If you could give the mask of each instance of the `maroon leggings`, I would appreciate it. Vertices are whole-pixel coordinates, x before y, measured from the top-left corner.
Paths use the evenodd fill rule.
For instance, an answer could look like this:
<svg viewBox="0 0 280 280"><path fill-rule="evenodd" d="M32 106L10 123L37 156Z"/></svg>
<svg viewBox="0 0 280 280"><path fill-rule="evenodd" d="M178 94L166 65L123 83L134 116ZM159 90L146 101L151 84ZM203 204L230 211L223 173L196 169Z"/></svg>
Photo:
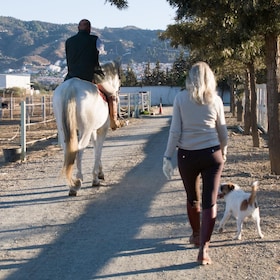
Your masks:
<svg viewBox="0 0 280 280"><path fill-rule="evenodd" d="M194 205L194 201L200 201L200 174L202 179L202 209L208 209L215 205L217 200L218 191L220 183L220 179L223 167L223 160L221 150L219 146L198 150L188 150L178 149L178 166L179 170L184 186L187 195L187 199L191 205Z"/></svg>

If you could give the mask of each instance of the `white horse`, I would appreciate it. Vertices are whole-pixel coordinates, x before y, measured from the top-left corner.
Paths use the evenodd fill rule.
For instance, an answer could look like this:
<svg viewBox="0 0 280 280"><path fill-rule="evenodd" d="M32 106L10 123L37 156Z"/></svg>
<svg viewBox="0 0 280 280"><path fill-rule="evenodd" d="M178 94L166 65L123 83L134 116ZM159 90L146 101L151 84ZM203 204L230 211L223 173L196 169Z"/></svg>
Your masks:
<svg viewBox="0 0 280 280"><path fill-rule="evenodd" d="M94 146L94 156L93 177L92 186L96 186L100 185L100 179L104 179L104 174L102 170L101 156L103 144L109 128L110 122L108 104L104 95L102 95L95 84L75 77L65 81L55 89L53 97L53 107L57 125L59 141L63 148L64 152L64 164L63 171L69 184L69 196L76 196L77 192L80 188L83 180L82 167L82 157L84 149L88 146L91 138ZM105 76L103 82L108 83L118 92L120 87L119 71L119 64L116 62L110 62L101 66ZM77 160L77 171L76 178L72 177L75 160Z"/></svg>

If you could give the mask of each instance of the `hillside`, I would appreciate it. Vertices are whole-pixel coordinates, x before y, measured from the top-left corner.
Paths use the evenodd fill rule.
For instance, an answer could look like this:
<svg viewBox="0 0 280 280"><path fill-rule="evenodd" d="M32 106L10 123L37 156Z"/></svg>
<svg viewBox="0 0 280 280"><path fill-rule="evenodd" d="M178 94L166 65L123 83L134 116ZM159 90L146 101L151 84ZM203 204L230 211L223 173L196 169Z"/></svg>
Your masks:
<svg viewBox="0 0 280 280"><path fill-rule="evenodd" d="M0 16L0 73L9 69L18 69L24 66L30 66L40 68L61 61L65 60L64 46L65 40L77 32L77 24L55 24L38 21L23 21L10 17L6 17ZM175 50L169 46L167 42L158 40L158 35L161 30L145 30L130 26L123 28L116 28L92 29L92 33L98 35L102 40L104 44L106 53L101 56L100 60L104 61L116 59L121 57L123 63L132 62L139 63L148 61L153 62L159 61L163 63L173 62L176 55L178 55L179 50Z"/></svg>

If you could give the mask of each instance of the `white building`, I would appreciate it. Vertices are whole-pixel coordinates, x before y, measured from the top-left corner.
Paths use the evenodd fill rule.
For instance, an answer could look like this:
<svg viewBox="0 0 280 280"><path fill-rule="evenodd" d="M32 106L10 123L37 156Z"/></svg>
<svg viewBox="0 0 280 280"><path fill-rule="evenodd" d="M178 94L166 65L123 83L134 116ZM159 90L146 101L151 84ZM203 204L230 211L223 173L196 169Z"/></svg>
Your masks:
<svg viewBox="0 0 280 280"><path fill-rule="evenodd" d="M30 83L31 83L30 79L31 79L29 74L0 74L0 89L2 89L16 87L27 89L30 89Z"/></svg>

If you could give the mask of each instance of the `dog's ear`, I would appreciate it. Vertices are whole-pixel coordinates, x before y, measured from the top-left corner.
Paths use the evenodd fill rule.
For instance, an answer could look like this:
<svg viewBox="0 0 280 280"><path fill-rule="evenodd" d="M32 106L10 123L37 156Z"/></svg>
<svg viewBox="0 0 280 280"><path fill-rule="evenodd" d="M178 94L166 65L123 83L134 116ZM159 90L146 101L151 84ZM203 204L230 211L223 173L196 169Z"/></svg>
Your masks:
<svg viewBox="0 0 280 280"><path fill-rule="evenodd" d="M223 194L224 192L224 196L225 195L230 192L234 189L234 184L233 184L229 182L230 183L225 183L221 184L220 189Z"/></svg>
<svg viewBox="0 0 280 280"><path fill-rule="evenodd" d="M235 189L235 185L233 183L229 183L228 186L229 190L231 190L231 191Z"/></svg>

